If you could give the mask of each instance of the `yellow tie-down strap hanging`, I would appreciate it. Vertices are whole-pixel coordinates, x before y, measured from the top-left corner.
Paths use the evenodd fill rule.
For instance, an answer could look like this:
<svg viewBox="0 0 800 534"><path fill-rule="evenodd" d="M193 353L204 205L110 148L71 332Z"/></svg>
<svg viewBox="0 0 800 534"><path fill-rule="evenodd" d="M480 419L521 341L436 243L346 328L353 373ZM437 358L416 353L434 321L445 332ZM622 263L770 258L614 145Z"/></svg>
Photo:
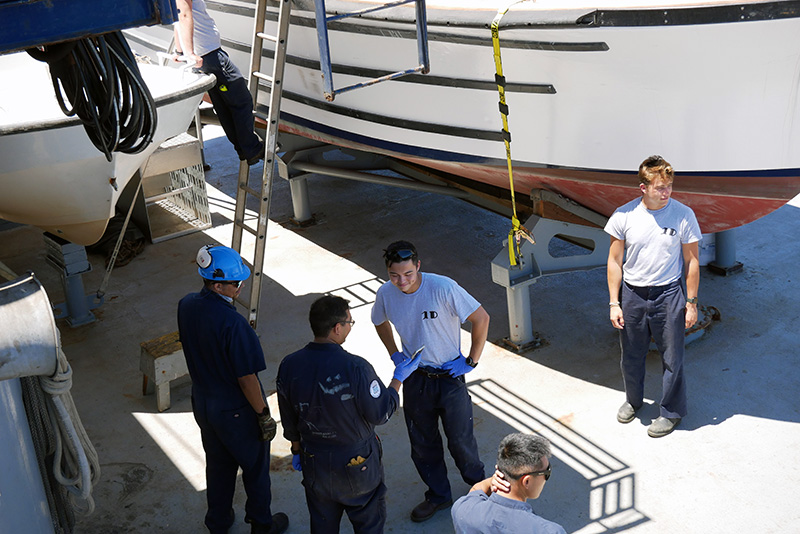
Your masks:
<svg viewBox="0 0 800 534"><path fill-rule="evenodd" d="M510 144L511 136L508 125L508 119L509 109L505 99L505 78L503 74L499 35L499 25L502 18L513 5L528 0L514 0L505 7L500 9L492 22L491 29L496 73L495 77L499 95L499 110L501 115L503 127L503 136L507 160L512 208L512 226L508 235L509 262L511 266L516 266L520 255L520 246L522 237L534 244L534 239L528 230L520 224L516 209Z"/></svg>

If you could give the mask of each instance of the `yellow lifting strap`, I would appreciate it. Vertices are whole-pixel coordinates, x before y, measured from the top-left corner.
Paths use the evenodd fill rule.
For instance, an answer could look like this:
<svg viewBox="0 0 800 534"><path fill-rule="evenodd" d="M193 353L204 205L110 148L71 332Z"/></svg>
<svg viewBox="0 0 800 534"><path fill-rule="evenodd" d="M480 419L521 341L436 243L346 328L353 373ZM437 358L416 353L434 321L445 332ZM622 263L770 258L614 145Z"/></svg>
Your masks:
<svg viewBox="0 0 800 534"><path fill-rule="evenodd" d="M516 266L520 255L520 245L522 237L534 243L531 233L521 225L516 213L515 195L510 144L511 136L508 125L508 106L505 99L505 78L503 74L499 35L499 25L502 18L512 6L525 0L513 0L504 8L499 9L491 25L491 30L496 70L495 77L499 95L499 108L502 119L504 144L506 152L512 207L512 226L508 235L509 262L511 266Z"/></svg>

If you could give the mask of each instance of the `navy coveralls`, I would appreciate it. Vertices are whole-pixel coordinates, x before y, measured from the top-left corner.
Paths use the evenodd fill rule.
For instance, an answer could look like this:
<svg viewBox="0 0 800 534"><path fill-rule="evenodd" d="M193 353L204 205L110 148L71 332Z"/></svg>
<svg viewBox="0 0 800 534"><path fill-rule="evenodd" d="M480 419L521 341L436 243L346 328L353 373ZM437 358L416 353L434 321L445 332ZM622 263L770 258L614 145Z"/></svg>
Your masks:
<svg viewBox="0 0 800 534"><path fill-rule="evenodd" d="M192 382L192 404L195 418L200 430L206 458L207 497L208 511L204 522L211 532L226 532L233 520L232 505L238 468L242 468L242 479L247 496L245 520L268 526L273 522L270 509L271 495L269 472L269 442L261 442L257 415L245 397L238 383L239 377L257 373L266 367L260 343L254 331L232 305L210 289L204 288L201 292L189 294L180 301L178 309L178 323L180 337Z"/></svg>
<svg viewBox="0 0 800 534"><path fill-rule="evenodd" d="M386 423L399 405L399 397L395 389L385 388L378 378L371 364L363 358L349 354L338 343L312 343L283 359L278 372L277 381L278 398L285 439L292 441L300 441L302 449L301 459L303 479L313 534L338 534L342 514L346 511L356 534L382 533L386 517L384 475L381 460L382 452L380 442L374 431L374 426Z"/></svg>

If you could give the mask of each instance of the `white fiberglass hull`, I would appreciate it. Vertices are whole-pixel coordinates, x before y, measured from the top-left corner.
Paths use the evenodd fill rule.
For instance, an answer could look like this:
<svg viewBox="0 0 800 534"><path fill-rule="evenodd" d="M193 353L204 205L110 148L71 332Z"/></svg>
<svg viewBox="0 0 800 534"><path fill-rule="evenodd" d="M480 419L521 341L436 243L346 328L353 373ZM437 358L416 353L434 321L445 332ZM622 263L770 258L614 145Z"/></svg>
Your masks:
<svg viewBox="0 0 800 534"><path fill-rule="evenodd" d="M694 207L705 233L742 225L775 210L800 191L800 2L787 0L771 2L589 2L541 0L514 4L500 24L500 44L509 115L515 189L523 200L534 188L549 189L605 215L637 194L635 169L650 154L663 154L679 172L674 196ZM283 130L335 144L389 155L461 177L507 189L509 184L498 99L490 24L504 2L428 0L427 8L431 71L429 75L412 75L338 95L332 103L324 99L312 0L296 1L290 32L281 116ZM373 14L328 23L334 87L339 88L417 64L413 4ZM253 11L249 4L231 0L220 3L214 15L224 39L223 44L243 71L248 67ZM328 13L364 9L377 1L327 1ZM268 10L267 34L275 32L276 12ZM272 51L265 51L262 71L270 71ZM261 92L260 107L267 105L268 91Z"/></svg>
<svg viewBox="0 0 800 534"><path fill-rule="evenodd" d="M202 95L213 83L213 77L148 65L140 65L142 74L156 101L158 112L158 124L152 143L143 151L137 154L113 153L111 162L92 144L78 119L65 117L58 106L46 66L23 53L0 56L0 151L0 218L36 226L75 243L87 245L96 242L102 235L108 221L115 213L116 202L129 180L163 141L185 131L192 119Z"/></svg>

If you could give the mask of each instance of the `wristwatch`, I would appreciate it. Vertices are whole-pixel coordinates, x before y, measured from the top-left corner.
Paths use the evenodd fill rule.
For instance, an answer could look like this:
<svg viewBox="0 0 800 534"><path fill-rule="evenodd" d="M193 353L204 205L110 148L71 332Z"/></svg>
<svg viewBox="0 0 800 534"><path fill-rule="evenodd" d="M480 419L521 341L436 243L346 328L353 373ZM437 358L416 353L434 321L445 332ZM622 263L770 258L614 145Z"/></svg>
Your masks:
<svg viewBox="0 0 800 534"><path fill-rule="evenodd" d="M467 357L466 360L467 365L468 365L473 368L477 367L477 366L479 362L475 362L471 357Z"/></svg>
<svg viewBox="0 0 800 534"><path fill-rule="evenodd" d="M694 297L686 299L686 302L692 304L697 304L698 300L698 298L697 297Z"/></svg>

